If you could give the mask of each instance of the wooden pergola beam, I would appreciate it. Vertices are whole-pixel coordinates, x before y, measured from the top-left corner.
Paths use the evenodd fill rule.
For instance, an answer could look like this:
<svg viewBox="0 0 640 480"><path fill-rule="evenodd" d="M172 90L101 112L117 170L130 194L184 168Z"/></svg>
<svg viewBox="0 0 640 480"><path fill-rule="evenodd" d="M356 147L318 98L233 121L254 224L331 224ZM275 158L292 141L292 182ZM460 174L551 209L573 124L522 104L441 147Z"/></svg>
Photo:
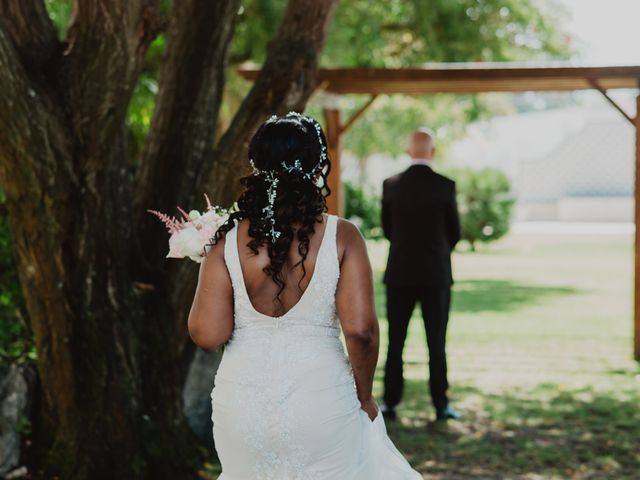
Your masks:
<svg viewBox="0 0 640 480"><path fill-rule="evenodd" d="M614 100L609 96L607 90L601 86L597 79L589 79L589 83L593 86L593 88L600 92L608 102L622 114L631 124L635 126L635 118L630 115Z"/></svg>
<svg viewBox="0 0 640 480"><path fill-rule="evenodd" d="M342 68L320 69L318 73L318 85L326 92L337 94L402 94L415 95L435 93L463 93L590 90L594 88L589 79L597 79L603 89L637 88L637 81L640 77L640 66L619 66L593 67L569 65L560 63L541 65L528 65L509 63L478 63L431 64L423 67L393 69L375 68ZM241 68L238 72L245 79L254 80L259 70L251 68Z"/></svg>
<svg viewBox="0 0 640 480"><path fill-rule="evenodd" d="M343 134L347 132L353 125L366 111L373 103L379 95L371 95L371 96L367 102L354 113L351 117L340 129L340 133Z"/></svg>

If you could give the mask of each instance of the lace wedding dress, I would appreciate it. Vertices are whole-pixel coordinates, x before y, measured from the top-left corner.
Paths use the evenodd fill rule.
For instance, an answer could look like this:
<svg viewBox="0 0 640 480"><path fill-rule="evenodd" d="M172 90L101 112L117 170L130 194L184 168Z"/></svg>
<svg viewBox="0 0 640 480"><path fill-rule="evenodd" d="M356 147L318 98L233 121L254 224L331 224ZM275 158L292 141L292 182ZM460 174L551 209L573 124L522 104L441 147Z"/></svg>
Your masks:
<svg viewBox="0 0 640 480"><path fill-rule="evenodd" d="M219 480L403 480L422 478L407 462L390 440L381 413L372 422L361 408L357 398L353 374L340 339L340 325L336 315L335 292L340 273L336 244L337 216L329 215L311 280L299 301L284 316L272 317L256 311L247 294L238 254L237 225L226 234L224 257L232 280L235 301L235 325L232 337L225 349L211 393L214 440L223 470Z"/></svg>

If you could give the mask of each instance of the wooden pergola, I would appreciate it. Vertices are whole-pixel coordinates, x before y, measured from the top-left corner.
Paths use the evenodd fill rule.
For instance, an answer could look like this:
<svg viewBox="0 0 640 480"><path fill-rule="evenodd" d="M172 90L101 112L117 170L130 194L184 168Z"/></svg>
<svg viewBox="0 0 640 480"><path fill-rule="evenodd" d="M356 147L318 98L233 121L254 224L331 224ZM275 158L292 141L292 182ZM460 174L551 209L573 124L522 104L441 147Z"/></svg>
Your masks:
<svg viewBox="0 0 640 480"><path fill-rule="evenodd" d="M340 175L341 137L373 102L378 95L387 94L419 95L440 93L465 94L492 92L557 91L596 90L634 126L636 134L635 177L635 275L634 298L634 358L640 361L640 91L636 98L636 112L632 114L627 112L608 95L608 91L614 89L640 89L640 66L578 66L562 64L528 65L505 63L464 63L460 64L433 64L421 67L393 69L367 68L350 68L320 69L318 73L317 90L336 95L355 94L368 94L371 98L351 117L343 122L340 109L336 106L324 107L325 131L333 169L328 181L333 193L328 199L329 212L338 213L342 212L342 197ZM248 80L255 80L260 70L255 69L239 69L239 75Z"/></svg>

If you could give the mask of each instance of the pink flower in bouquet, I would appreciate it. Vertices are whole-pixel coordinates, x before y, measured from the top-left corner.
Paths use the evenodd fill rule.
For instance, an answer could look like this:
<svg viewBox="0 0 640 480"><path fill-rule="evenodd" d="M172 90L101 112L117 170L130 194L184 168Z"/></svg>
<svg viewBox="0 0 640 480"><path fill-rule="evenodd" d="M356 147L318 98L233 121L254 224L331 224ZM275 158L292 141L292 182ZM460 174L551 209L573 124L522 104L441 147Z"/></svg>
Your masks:
<svg viewBox="0 0 640 480"><path fill-rule="evenodd" d="M222 224L228 219L228 211L211 205L209 199L205 194L207 202L207 210L202 214L196 210L192 210L188 213L179 207L178 208L183 218L177 219L160 212L152 210L147 210L158 217L165 225L170 234L168 258L189 258L198 263L202 262L206 254L206 246Z"/></svg>

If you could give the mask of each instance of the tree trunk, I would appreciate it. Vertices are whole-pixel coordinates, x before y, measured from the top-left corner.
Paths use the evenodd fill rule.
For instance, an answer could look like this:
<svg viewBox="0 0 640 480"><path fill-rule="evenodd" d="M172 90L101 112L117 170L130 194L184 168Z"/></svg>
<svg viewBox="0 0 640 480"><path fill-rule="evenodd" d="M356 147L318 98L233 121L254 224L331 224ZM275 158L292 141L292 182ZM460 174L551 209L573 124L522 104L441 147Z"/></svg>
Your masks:
<svg viewBox="0 0 640 480"><path fill-rule="evenodd" d="M212 148L223 85L227 53L239 0L182 0L173 4L156 110L137 176L130 178L124 117L148 47L162 25L155 0L77 0L66 41L59 41L41 0L0 0L0 182L6 194L16 261L35 339L42 387L41 420L34 428L41 454L39 475L43 478L83 479L194 478L201 456L182 413L181 392L193 346L186 333L186 319L195 286L197 266L187 261L169 263L163 258L167 240L162 228L144 215L145 208L171 209L178 203L188 206L205 191L215 191L217 199L228 199L223 193L251 132L269 114L303 106L313 88L318 53L337 0L290 0L282 25L271 43L265 69L216 151Z"/></svg>
<svg viewBox="0 0 640 480"><path fill-rule="evenodd" d="M18 269L35 338L43 394L41 420L35 431L42 449L40 476L47 478L142 478L153 472L159 478L192 472L198 460L193 440L181 414L179 375L171 332L161 327L171 321L170 312L159 312L153 319L159 327L153 336L143 336L149 310L133 287L129 267L131 260L130 188L123 119L149 44L160 24L152 2L136 1L109 2L108 6L89 1L77 2L66 44L58 43L41 1L23 2L2 1L0 39L0 83L3 94L0 120L2 127L0 178L5 190ZM29 25L35 32L51 32L35 44L22 27ZM149 356L154 356L157 367L147 370Z"/></svg>

